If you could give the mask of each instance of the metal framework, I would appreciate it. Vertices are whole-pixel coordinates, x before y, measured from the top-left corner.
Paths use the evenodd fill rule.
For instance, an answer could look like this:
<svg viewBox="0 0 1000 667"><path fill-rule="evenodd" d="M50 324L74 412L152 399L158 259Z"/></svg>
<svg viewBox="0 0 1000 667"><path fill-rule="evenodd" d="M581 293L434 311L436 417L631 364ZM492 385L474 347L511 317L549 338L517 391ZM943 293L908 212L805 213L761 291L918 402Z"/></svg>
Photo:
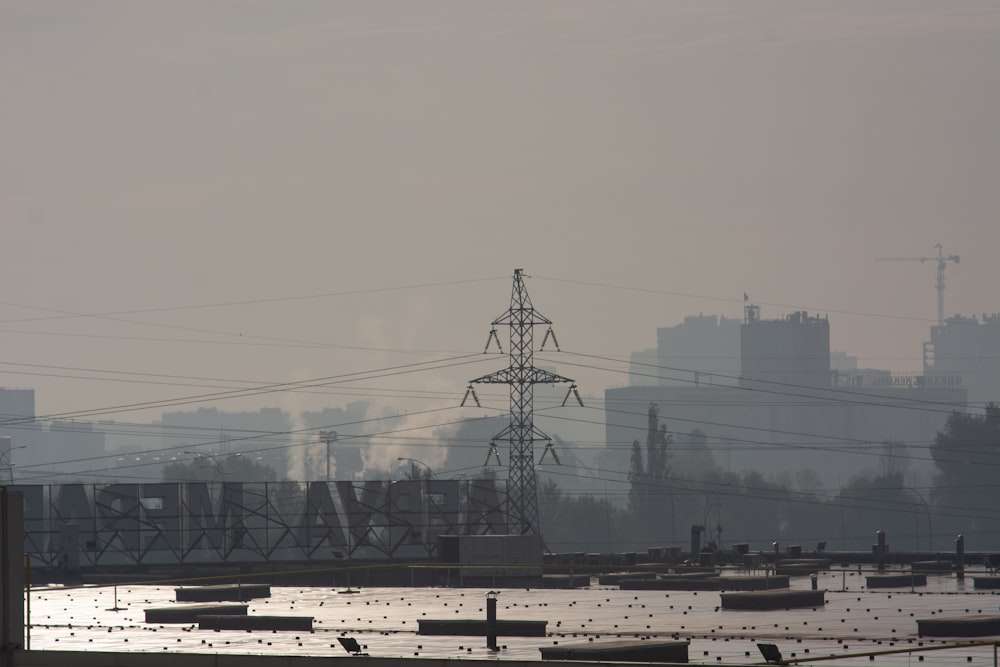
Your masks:
<svg viewBox="0 0 1000 667"><path fill-rule="evenodd" d="M216 482L90 485L21 485L6 488L25 496L25 550L36 567L60 567L69 550L76 552L81 566L283 562L435 556L439 535L503 534L504 489L492 480L369 480L365 481L240 483ZM76 532L72 539L63 533L69 526Z"/></svg>
<svg viewBox="0 0 1000 667"><path fill-rule="evenodd" d="M501 348L495 327L499 325L510 326L509 364L506 368L473 380L466 395L473 394L472 384L507 384L510 388L510 424L494 437L494 441L510 442L507 490L507 512L508 532L512 534L539 534L538 517L537 486L533 448L535 438L548 441L549 437L533 425L533 385L541 384L571 383L570 392L583 406L573 380L533 367L533 330L536 325L549 326L539 350L551 338L558 351L558 342L551 327L552 322L534 309L526 288L522 269L515 269L510 308L493 321L486 348L494 341Z"/></svg>

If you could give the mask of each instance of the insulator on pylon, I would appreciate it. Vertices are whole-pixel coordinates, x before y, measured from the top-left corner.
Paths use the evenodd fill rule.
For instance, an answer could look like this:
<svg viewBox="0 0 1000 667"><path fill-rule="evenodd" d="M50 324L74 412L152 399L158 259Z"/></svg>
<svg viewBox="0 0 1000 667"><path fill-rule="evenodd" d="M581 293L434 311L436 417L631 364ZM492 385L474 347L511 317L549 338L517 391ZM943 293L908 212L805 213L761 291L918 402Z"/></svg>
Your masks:
<svg viewBox="0 0 1000 667"><path fill-rule="evenodd" d="M574 396L579 404L580 407L584 407L583 403L578 391L576 384L572 384L569 389L562 403L562 406L565 407L570 397L570 396Z"/></svg>
<svg viewBox="0 0 1000 667"><path fill-rule="evenodd" d="M471 384L467 387L467 391L461 403L460 407L464 407L466 402L470 395L473 399L477 407L481 407L480 401L472 385Z"/></svg>
<svg viewBox="0 0 1000 667"><path fill-rule="evenodd" d="M489 351L490 343L495 340L498 349L498 353L503 353L502 346L499 340L496 329L494 327L488 335L488 339L484 349L484 354Z"/></svg>
<svg viewBox="0 0 1000 667"><path fill-rule="evenodd" d="M543 462L547 454L551 453L552 456L557 464L561 466L561 462L555 449L553 444L550 440L546 445L541 456L539 460L539 465Z"/></svg>
<svg viewBox="0 0 1000 667"><path fill-rule="evenodd" d="M549 340L550 336L556 349L556 351L561 351L559 345L558 341L554 332L551 325L547 330L540 347L538 351L543 351L546 343Z"/></svg>
<svg viewBox="0 0 1000 667"><path fill-rule="evenodd" d="M491 441L484 465L489 465L491 455L495 457L497 466L501 466L502 464L500 460L499 453L498 449L495 443Z"/></svg>

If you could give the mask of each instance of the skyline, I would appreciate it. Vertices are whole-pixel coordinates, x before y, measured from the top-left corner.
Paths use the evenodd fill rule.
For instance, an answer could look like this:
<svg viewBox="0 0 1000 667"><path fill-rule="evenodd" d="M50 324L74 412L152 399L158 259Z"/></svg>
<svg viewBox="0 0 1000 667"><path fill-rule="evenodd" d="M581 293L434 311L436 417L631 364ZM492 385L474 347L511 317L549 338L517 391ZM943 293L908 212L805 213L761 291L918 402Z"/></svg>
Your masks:
<svg viewBox="0 0 1000 667"><path fill-rule="evenodd" d="M0 198L6 241L0 249L1 386L34 387L40 416L211 392L213 385L269 384L331 377L481 352L491 320L507 307L512 270L524 268L534 305L552 321L564 351L620 358L655 345L656 330L699 312L741 318L744 292L771 319L799 309L831 317L831 347L858 357L861 365L915 373L936 312L933 263L881 263L876 256L933 256L936 242L963 261L946 269L945 316L996 313L1000 146L994 118L1000 117L1000 10L991 2L844 2L836 6L769 0L749 6L732 0L713 2L556 3L320 5L305 2L221 4L9 3L0 8L0 84L5 92ZM408 409L459 401L468 380L494 368L496 358L478 363L346 387L344 396L288 393L206 404L225 410L315 410L376 392ZM627 381L627 363L613 373L563 364L555 354L549 362L590 396ZM127 420L158 418L152 410L121 415Z"/></svg>
<svg viewBox="0 0 1000 667"><path fill-rule="evenodd" d="M321 341L280 338L235 332L229 335L236 340L223 340L83 334L86 338L135 339L142 342L261 348L304 348L318 354L337 349L385 355L410 356L416 360L385 367L363 368L335 376L286 378L269 380L176 375L87 367L67 367L25 362L5 362L2 369L7 376L27 378L25 382L4 384L9 388L30 388L36 390L36 405L46 404L45 391L59 381L125 383L215 389L220 391L186 391L175 389L163 398L150 398L156 406L141 410L130 401L81 409L94 415L89 420L99 421L107 415L136 412L159 419L159 412L194 410L200 407L212 407L224 412L253 411L266 407L286 407L281 391L343 383L347 386L323 393L331 398L308 401L304 409L315 410L327 407L341 407L356 400L377 400L392 388L352 389L351 375L409 374L411 368L425 382L428 370L440 365L479 368L505 359L508 342L503 331L499 331L504 353L498 355L494 343L487 354L472 344L464 349L423 349L325 344ZM568 356L552 350L551 342L547 351L538 352L541 364L557 369L561 362L576 369L568 374L596 379L597 386L580 387L588 396L600 397L606 388L628 384L629 355L641 349L608 352L573 349ZM810 314L831 319L831 350L858 357L859 365L889 370L897 374L921 375L921 354L903 354L861 357L837 345L837 321L848 318L908 321L915 328L922 326L928 333L935 321L883 314L810 310ZM449 385L445 378L435 378L438 384L422 393L462 398L469 378L462 379L457 370L449 374L458 380ZM699 295L683 295L662 290L611 285L585 285L589 289L617 292L631 291L697 301ZM750 300L764 310L763 319L780 319L807 306L792 304L763 304ZM24 319L28 321L77 319L118 320L133 313L116 313L87 315L65 314ZM271 303L307 301L327 296L303 295L262 300ZM580 285L583 281L529 277L526 281L531 294L534 281ZM197 310L245 305L239 304L201 304L162 310ZM732 368L718 374L732 380L740 375L738 356L731 360ZM711 297L703 303L716 306L729 302L728 309L744 300ZM617 365L609 358L600 360L605 365L590 367L582 357L618 356ZM669 327L682 323L685 316L718 315L718 310L684 314L679 321L660 325ZM40 417L59 419L62 412L35 410ZM656 346L656 328L649 332L647 348ZM555 320L552 327L564 340L570 339ZM171 325L147 325L173 331L182 328ZM410 291L409 287L370 291L379 292ZM548 309L532 296L538 310L547 314ZM490 329L488 318L479 337L484 338ZM743 317L723 312L720 316L739 320ZM225 385L197 384L201 382L229 382ZM446 284L445 289L466 287ZM496 282L502 278L475 280ZM246 396L264 396L258 401ZM658 372L671 374L666 367ZM72 411L65 418L74 419Z"/></svg>

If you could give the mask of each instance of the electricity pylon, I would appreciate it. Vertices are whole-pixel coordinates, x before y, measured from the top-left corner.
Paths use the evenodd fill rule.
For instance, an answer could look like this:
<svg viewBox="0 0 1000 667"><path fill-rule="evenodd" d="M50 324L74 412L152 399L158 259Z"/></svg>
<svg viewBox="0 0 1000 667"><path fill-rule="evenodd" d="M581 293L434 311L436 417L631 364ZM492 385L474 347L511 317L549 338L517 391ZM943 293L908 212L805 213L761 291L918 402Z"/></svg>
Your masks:
<svg viewBox="0 0 1000 667"><path fill-rule="evenodd" d="M533 385L541 384L571 383L564 405L571 394L582 405L576 386L571 379L533 367L533 328L537 325L549 325L540 347L540 352L550 337L558 351L558 344L550 321L534 309L524 284L522 268L514 271L510 308L493 321L485 352L493 341L501 348L495 326L503 325L510 326L509 367L471 381L466 396L472 395L478 404L472 384L506 384L510 386L510 424L492 439L510 443L509 454L507 512L508 532L512 534L539 534L537 492L533 446L536 438L549 441L549 437L533 425Z"/></svg>

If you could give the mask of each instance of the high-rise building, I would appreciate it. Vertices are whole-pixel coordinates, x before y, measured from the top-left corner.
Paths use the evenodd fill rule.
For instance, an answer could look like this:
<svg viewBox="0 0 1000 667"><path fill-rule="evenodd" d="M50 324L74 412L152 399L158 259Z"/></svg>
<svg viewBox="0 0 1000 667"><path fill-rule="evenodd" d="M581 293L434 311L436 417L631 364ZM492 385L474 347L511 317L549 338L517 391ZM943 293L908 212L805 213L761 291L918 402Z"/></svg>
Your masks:
<svg viewBox="0 0 1000 667"><path fill-rule="evenodd" d="M957 316L946 319L943 325L931 327L930 341L924 344L923 381L925 385L941 387L963 387L967 390L970 404L981 406L988 402L1000 402L1000 314L984 314L981 322L975 317L965 317Z"/></svg>
<svg viewBox="0 0 1000 667"><path fill-rule="evenodd" d="M719 466L734 473L753 468L764 473L812 468L831 487L878 465L880 446L885 441L902 442L912 446L913 471L931 460L926 450L952 409L964 410L966 399L965 387L929 382L920 377L895 375L878 369L857 369L857 360L842 353L831 363L829 320L800 311L776 320L760 320L758 307L748 304L746 321L739 327L739 372L725 375L739 377L739 384L723 385L716 376L711 387L706 381L606 389L606 448L600 460L608 470L628 470L632 441L643 441L647 430L646 407L655 402L668 429L679 440L696 430L712 444ZM678 356L686 350L689 357L702 356L676 345L672 348ZM705 367L692 364L689 370L705 372ZM700 316L694 320L695 326L706 324Z"/></svg>
<svg viewBox="0 0 1000 667"><path fill-rule="evenodd" d="M680 386L694 384L734 384L739 371L740 323L738 319L699 314L695 316L686 316L682 324L671 327L662 327L657 329L658 362L661 367L661 386Z"/></svg>
<svg viewBox="0 0 1000 667"><path fill-rule="evenodd" d="M759 381L809 387L827 387L831 385L830 340L829 323L827 319L809 315L804 311L795 312L782 319L764 320L758 318L759 312L755 306L748 306L746 320L740 329L740 369L741 384L746 385Z"/></svg>
<svg viewBox="0 0 1000 667"><path fill-rule="evenodd" d="M629 379L628 386L658 386L660 382L658 351L655 347L643 350L637 351L630 353Z"/></svg>

